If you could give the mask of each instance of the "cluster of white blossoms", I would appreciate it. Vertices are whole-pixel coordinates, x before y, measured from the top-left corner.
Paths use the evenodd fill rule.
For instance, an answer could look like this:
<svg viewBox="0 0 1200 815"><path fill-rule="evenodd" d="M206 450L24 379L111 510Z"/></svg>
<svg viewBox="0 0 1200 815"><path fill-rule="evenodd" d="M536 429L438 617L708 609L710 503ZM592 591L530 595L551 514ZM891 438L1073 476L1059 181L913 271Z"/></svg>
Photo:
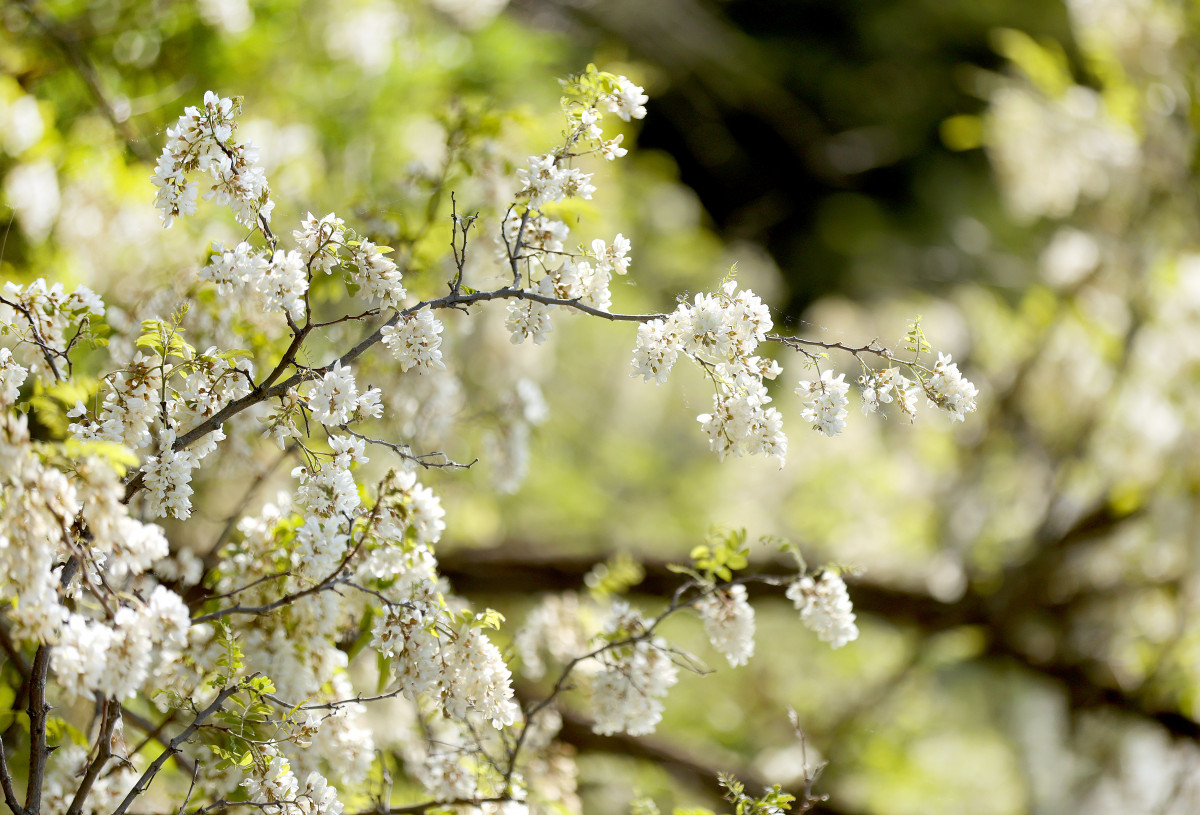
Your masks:
<svg viewBox="0 0 1200 815"><path fill-rule="evenodd" d="M193 172L207 175L211 183L203 198L231 208L237 220L247 227L253 227L258 219L269 223L274 204L270 199L264 170L258 163L257 151L250 142L240 143L233 140L239 106L232 100L207 91L201 108L188 107L175 125L167 130L167 140L151 181L159 188L155 202L166 228L171 226L174 218L196 213L199 185L187 175Z"/></svg>
<svg viewBox="0 0 1200 815"><path fill-rule="evenodd" d="M21 387L29 374L29 370L17 362L8 348L0 348L0 410L6 410L16 402Z"/></svg>
<svg viewBox="0 0 1200 815"><path fill-rule="evenodd" d="M622 732L636 736L653 732L662 717L664 698L669 690L677 682L678 669L672 660L666 641L657 636L610 648L596 656L601 666L590 679L595 733L609 735ZM604 638L614 643L642 635L647 629L647 623L640 613L621 601L614 605L611 617L605 628Z"/></svg>
<svg viewBox="0 0 1200 815"><path fill-rule="evenodd" d="M178 661L187 643L191 617L181 598L165 587L157 586L146 603L135 606L124 605L117 609L111 620L94 620L73 612L65 620L52 653L52 666L64 691L71 697L86 697L98 692L106 698L124 699L136 695L156 665Z"/></svg>
<svg viewBox="0 0 1200 815"><path fill-rule="evenodd" d="M400 315L395 323L384 326L382 330L382 341L398 361L403 372L415 368L419 373L437 368L445 369L440 348L442 340L443 324L434 317L430 309L422 308L418 312Z"/></svg>
<svg viewBox="0 0 1200 815"><path fill-rule="evenodd" d="M250 393L254 365L245 359L227 360L213 347L198 355L182 342L167 348L167 342L153 356L139 352L123 369L114 372L104 379L105 395L95 418L89 418L87 407L80 402L67 415L75 421L67 429L79 439L118 443L144 455L143 480L148 488L146 505L157 517L172 515L183 520L190 516L191 474L226 436L218 427L188 449L176 449L176 436L218 412L225 405Z"/></svg>
<svg viewBox="0 0 1200 815"><path fill-rule="evenodd" d="M839 648L857 638L859 633L845 582L836 572L826 570L816 579L805 575L791 584L786 591L786 595L800 612L801 621L817 634L821 641L828 642L832 648Z"/></svg>
<svg viewBox="0 0 1200 815"><path fill-rule="evenodd" d="M859 383L862 387L862 410L864 414L880 412L884 405L895 402L900 411L911 420L915 419L918 398L922 391L918 383L905 377L895 367L872 371L859 377Z"/></svg>
<svg viewBox="0 0 1200 815"><path fill-rule="evenodd" d="M709 374L717 388L711 412L697 417L717 457L763 454L776 457L782 464L786 457L787 441L779 411L766 405L771 401L764 380L775 378L782 370L775 362L755 354L772 326L768 307L750 289L739 289L735 280L729 280L716 294L698 293L692 304L682 303L668 317L652 320L639 327L633 361L633 375L659 384L666 382L680 354L692 359Z"/></svg>
<svg viewBox="0 0 1200 815"><path fill-rule="evenodd" d="M732 667L744 666L753 655L755 647L755 617L753 608L748 601L745 585L737 584L725 589L718 589L702 597L696 604L704 624L706 633L712 645L725 656Z"/></svg>
<svg viewBox="0 0 1200 815"><path fill-rule="evenodd" d="M569 86L575 95L566 105L570 128L564 144L552 153L528 157L528 168L518 170L524 211L510 209L502 223L503 257L517 274L522 264L526 270L524 285L542 298L571 301L602 311L611 309L610 283L614 274L623 275L628 271L630 243L621 233L609 244L599 238L575 253L563 252L569 231L565 223L546 216L539 210L568 198L590 198L595 190L591 175L568 165L573 158L591 153L611 161L628 153L620 146L623 136L605 140L600 124L605 109L627 121L645 116L645 94L627 78L608 75L597 82L581 81ZM552 330L551 305L522 297L509 302L506 326L515 345L529 339L541 345Z"/></svg>
<svg viewBox="0 0 1200 815"><path fill-rule="evenodd" d="M574 592L560 595L549 595L528 615L514 639L514 649L519 657L523 675L530 679L540 679L545 675L547 667L542 655L543 651L561 665L588 652L588 644L595 631L588 631L588 624L595 611L591 606L583 603ZM579 667L593 664L588 661Z"/></svg>
<svg viewBox="0 0 1200 815"><path fill-rule="evenodd" d="M48 284L42 277L23 287L13 282L6 282L0 295L0 326L34 348L35 353L31 355L29 369L38 378L49 378L53 375L47 356L56 357L64 355L72 342L85 333L91 317L103 317L106 310L102 299L86 286L80 284L69 295L61 283Z"/></svg>
<svg viewBox="0 0 1200 815"><path fill-rule="evenodd" d="M973 412L976 408L976 397L978 393L976 386L962 376L950 355L939 354L938 360L925 384L925 391L931 404L947 411L953 420L964 421L967 413Z"/></svg>
<svg viewBox="0 0 1200 815"><path fill-rule="evenodd" d="M849 384L844 382L844 373L834 377L831 370L823 371L819 379L811 381L800 381L795 391L803 400L801 418L811 423L814 429L828 436L838 436L845 427L845 419L847 414Z"/></svg>
<svg viewBox="0 0 1200 815"><path fill-rule="evenodd" d="M498 729L512 725L521 713L513 698L511 674L498 649L482 631L482 617L475 617L453 627L453 617L441 601L426 588L423 598L415 595L403 603L388 605L372 630L372 645L385 657L391 659L393 672L405 695L414 701L430 701L440 706L448 716L463 722L470 711L476 712Z"/></svg>
<svg viewBox="0 0 1200 815"><path fill-rule="evenodd" d="M305 309L305 297L309 284L304 258L299 252L278 250L273 253L255 250L247 242L241 242L231 251L217 243L209 264L200 271L199 279L214 282L219 293L224 295L233 294L243 297L252 297L261 310L274 313L285 312L294 320L302 319Z"/></svg>
<svg viewBox="0 0 1200 815"><path fill-rule="evenodd" d="M632 118L641 120L646 114L645 102L649 100L642 87L638 86L624 76L619 76L616 81L617 87L604 98L610 112L614 113L627 122Z"/></svg>
<svg viewBox="0 0 1200 815"><path fill-rule="evenodd" d="M518 178L522 185L522 195L528 196L528 206L532 209L539 210L547 204L557 203L566 198L590 199L597 188L591 184L592 175L574 168L561 166L562 159L553 153L540 156L531 156L528 160L528 169L518 169Z"/></svg>
<svg viewBox="0 0 1200 815"><path fill-rule="evenodd" d="M273 747L269 745L263 749L264 757L255 761L241 786L245 788L249 803L272 815L341 815L344 805L338 800L336 788L329 786L325 777L316 771L308 773L303 790L286 759L279 755Z"/></svg>
<svg viewBox="0 0 1200 815"><path fill-rule="evenodd" d="M381 389L371 388L360 394L351 369L347 366L343 366L339 360L335 362L309 392L307 405L315 421L330 427L342 426L368 417L377 418L382 415Z"/></svg>

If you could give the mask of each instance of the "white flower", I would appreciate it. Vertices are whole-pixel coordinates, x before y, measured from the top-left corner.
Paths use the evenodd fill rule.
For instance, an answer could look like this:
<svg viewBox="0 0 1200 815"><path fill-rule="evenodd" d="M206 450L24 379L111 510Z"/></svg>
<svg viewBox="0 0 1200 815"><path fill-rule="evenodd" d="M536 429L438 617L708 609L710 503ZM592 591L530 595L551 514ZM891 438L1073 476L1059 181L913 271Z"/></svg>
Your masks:
<svg viewBox="0 0 1200 815"><path fill-rule="evenodd" d="M349 367L343 366L340 361L336 361L310 393L308 399L308 406L312 413L314 420L328 426L339 426L347 424L353 416L358 406L359 396L356 383Z"/></svg>
<svg viewBox="0 0 1200 815"><path fill-rule="evenodd" d="M653 732L662 716L664 697L677 680L677 669L662 638L656 637L605 651L599 658L602 667L592 679L593 730L603 736L623 732L636 736ZM640 614L623 603L618 603L606 628L608 637L616 639L645 632L646 624Z"/></svg>
<svg viewBox="0 0 1200 815"><path fill-rule="evenodd" d="M339 253L344 241L344 221L331 212L318 220L310 211L301 223L301 228L293 231L293 237L306 262L307 266L313 270L328 273L340 262Z"/></svg>
<svg viewBox="0 0 1200 815"><path fill-rule="evenodd" d="M628 153L627 149L620 146L625 134L618 134L614 139L603 142L600 149L603 157L607 160L611 161L624 156Z"/></svg>
<svg viewBox="0 0 1200 815"><path fill-rule="evenodd" d="M13 404L16 400L21 386L27 377L29 370L18 364L14 359L11 352L8 348L0 348L0 409L5 409Z"/></svg>
<svg viewBox="0 0 1200 815"><path fill-rule="evenodd" d="M514 299L509 303L505 326L510 332L510 336L512 344L520 344L527 338L532 339L535 344L543 344L553 329L549 313L551 307L536 301Z"/></svg>
<svg viewBox="0 0 1200 815"><path fill-rule="evenodd" d="M950 355L940 354L933 373L925 383L925 388L930 404L946 410L954 421L964 421L966 414L977 409L975 399L978 392L976 387L968 380L962 377Z"/></svg>
<svg viewBox="0 0 1200 815"><path fill-rule="evenodd" d="M408 294L401 282L402 276L396 264L380 251L373 242L364 239L352 249L352 260L359 273L356 279L368 295L383 302L390 307L397 307Z"/></svg>
<svg viewBox="0 0 1200 815"><path fill-rule="evenodd" d="M630 376L642 375L645 382L653 380L658 384L665 384L681 350L681 344L674 332L674 324L660 319L656 319L639 326L633 360L633 371Z"/></svg>
<svg viewBox="0 0 1200 815"><path fill-rule="evenodd" d="M457 638L445 659L447 673L450 677L445 694L445 707L448 714L461 720L466 718L468 708L477 710L498 730L513 724L521 711L513 700L514 693L511 683L511 674L498 649L481 630L467 622L460 628Z"/></svg>
<svg viewBox="0 0 1200 815"><path fill-rule="evenodd" d="M845 427L845 419L848 414L847 409L849 384L844 382L844 374L840 374L835 378L829 369L821 373L820 380L800 382L795 392L804 399L801 417L812 424L814 428L828 436L837 436Z"/></svg>
<svg viewBox="0 0 1200 815"><path fill-rule="evenodd" d="M443 324L434 318L430 309L424 308L418 312L400 317L395 325L385 326L382 331L383 341L399 362L402 371L406 372L415 366L420 372L437 368L445 368L440 347L442 339Z"/></svg>
<svg viewBox="0 0 1200 815"><path fill-rule="evenodd" d="M840 575L826 569L817 581L805 576L792 583L786 591L786 595L800 612L802 622L817 634L822 641L830 643L831 647L836 649L856 639L859 635L852 606L845 584Z"/></svg>
<svg viewBox="0 0 1200 815"><path fill-rule="evenodd" d="M622 119L627 122L632 118L641 119L645 117L646 113L645 103L648 99L644 92L643 88L634 84L624 76L617 78L618 87L607 99L609 111L615 113Z"/></svg>
<svg viewBox="0 0 1200 815"><path fill-rule="evenodd" d="M704 623L706 632L712 645L726 657L732 667L746 664L754 653L755 620L753 608L747 601L747 593L744 585L738 584L706 595L696 603Z"/></svg>

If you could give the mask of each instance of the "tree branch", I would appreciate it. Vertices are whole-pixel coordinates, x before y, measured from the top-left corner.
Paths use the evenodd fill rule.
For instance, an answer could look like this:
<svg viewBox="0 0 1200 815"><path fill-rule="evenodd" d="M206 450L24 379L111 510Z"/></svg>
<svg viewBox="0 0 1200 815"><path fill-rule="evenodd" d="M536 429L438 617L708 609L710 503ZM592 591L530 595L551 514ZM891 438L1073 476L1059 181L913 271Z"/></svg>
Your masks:
<svg viewBox="0 0 1200 815"><path fill-rule="evenodd" d="M161 769L169 757L179 751L179 747L189 739L212 714L221 709L226 700L241 689L241 682L225 687L206 708L198 713L190 724L172 740L146 770L118 807L114 811L111 815L123 815L134 801L147 790L150 784Z"/></svg>

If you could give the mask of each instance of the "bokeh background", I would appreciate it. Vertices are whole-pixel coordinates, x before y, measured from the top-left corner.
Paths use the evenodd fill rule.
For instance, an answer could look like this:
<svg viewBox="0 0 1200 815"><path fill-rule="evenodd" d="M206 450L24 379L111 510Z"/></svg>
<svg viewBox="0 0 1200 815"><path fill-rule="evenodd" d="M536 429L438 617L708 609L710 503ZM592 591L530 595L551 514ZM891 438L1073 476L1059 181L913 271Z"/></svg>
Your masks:
<svg viewBox="0 0 1200 815"><path fill-rule="evenodd" d="M863 636L833 653L802 627L783 595L759 597L758 657L733 671L706 645L697 619L673 620L666 633L719 670L680 681L658 734L641 740L593 736L584 704L565 717L563 738L579 751L584 812L624 812L639 793L667 806L714 805L716 771L734 771L752 784L799 784L806 757L785 712L795 708L809 762L829 761L816 789L830 796L820 811L861 815L1194 812L1200 810L1200 577L1197 534L1200 283L1196 183L1197 7L1181 0L863 0L595 0L200 0L5 0L0 6L0 213L4 278L83 281L117 303L109 322L152 307L164 313L186 296L210 239L237 240L230 222L211 210L164 233L151 203L150 167L168 125L207 89L244 97L244 132L260 146L277 204L276 225L332 210L403 250L413 290L437 292L446 276L449 208L482 213L469 272L481 287L504 276L485 217L516 191L512 170L559 135L557 79L591 62L646 86L650 115L626 129L631 156L598 174L596 200L568 211L581 241L621 231L633 241L633 268L613 295L617 311L669 311L676 297L714 288L730 270L770 302L780 329L831 342L895 344L914 317L980 388L979 412L959 426L930 410L915 423L854 414L844 435L830 440L807 431L790 390L805 370L786 354L774 397L789 422L789 463L712 459L694 421L710 398L699 376L659 388L628 377L631 330L563 319L546 347L512 348L497 318L480 313L447 328L456 379L423 378L392 397L389 433L477 465L467 472L429 474L449 513L441 566L457 590L504 612L514 627L547 593L604 590L595 565L626 579L632 600L655 607L675 583L665 564L681 561L715 524L795 541L810 562L846 566ZM173 534L202 548L234 512L268 500L276 461L253 456L197 485L197 520ZM758 571L786 570L771 544L752 550ZM858 362L834 356L830 362L854 380Z"/></svg>

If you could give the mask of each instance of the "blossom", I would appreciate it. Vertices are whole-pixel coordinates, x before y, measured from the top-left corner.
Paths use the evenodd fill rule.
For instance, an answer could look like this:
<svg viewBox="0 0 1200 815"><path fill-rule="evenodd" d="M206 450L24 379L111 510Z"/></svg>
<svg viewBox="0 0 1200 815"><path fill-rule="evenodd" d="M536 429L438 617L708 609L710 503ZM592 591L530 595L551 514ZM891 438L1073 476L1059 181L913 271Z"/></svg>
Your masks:
<svg viewBox="0 0 1200 815"><path fill-rule="evenodd" d="M515 299L509 303L505 326L510 332L510 339L513 344L521 344L526 339L532 339L536 345L545 342L553 328L550 318L550 306L533 300Z"/></svg>
<svg viewBox="0 0 1200 815"><path fill-rule="evenodd" d="M359 395L356 383L350 368L342 365L340 360L335 362L309 394L308 405L314 419L322 424L330 426L339 426L347 424L354 415L359 405Z"/></svg>
<svg viewBox="0 0 1200 815"><path fill-rule="evenodd" d="M600 657L601 667L593 677L591 686L594 721L593 730L603 736L623 732L636 736L653 732L662 716L664 696L677 681L678 671L669 654L666 643L661 637L652 637L605 651ZM639 613L623 603L618 603L606 628L606 637L615 641L641 634L646 630L646 623Z"/></svg>
<svg viewBox="0 0 1200 815"><path fill-rule="evenodd" d="M932 374L925 383L925 390L931 404L947 411L953 421L964 421L966 414L976 409L977 388L959 372L957 364L952 362L952 356L945 354L939 354L938 361L935 365Z"/></svg>
<svg viewBox="0 0 1200 815"><path fill-rule="evenodd" d="M415 367L421 372L435 368L445 368L440 347L442 340L443 323L433 317L432 312L426 307L415 313L401 316L395 324L385 326L382 330L382 340L399 362L402 371L406 372Z"/></svg>
<svg viewBox="0 0 1200 815"><path fill-rule="evenodd" d="M815 429L829 436L837 436L845 427L845 419L848 414L847 409L849 384L844 381L844 374L840 374L835 378L830 370L825 370L819 380L799 382L795 392L803 398L802 418L812 423Z"/></svg>
<svg viewBox="0 0 1200 815"><path fill-rule="evenodd" d="M792 583L786 591L786 595L800 612L801 620L806 626L818 634L819 640L830 643L832 648L839 648L859 637L851 602L843 579L835 572L826 569L815 581L812 577L804 576Z"/></svg>
<svg viewBox="0 0 1200 815"><path fill-rule="evenodd" d="M627 77L621 76L617 78L617 88L607 98L607 102L610 112L616 113L620 118L627 122L632 118L641 119L645 117L646 111L644 104L649 100L643 88L634 84Z"/></svg>
<svg viewBox="0 0 1200 815"><path fill-rule="evenodd" d="M274 204L270 199L265 172L258 162L258 154L252 144L233 141L237 110L232 100L207 90L201 108L188 107L176 123L167 130L167 140L150 181L158 188L155 202L165 227L170 227L175 218L196 212L199 185L187 177L190 172L208 175L209 187L204 196L232 209L238 221L249 228L259 219L268 223Z"/></svg>
<svg viewBox="0 0 1200 815"><path fill-rule="evenodd" d="M697 600L697 606L704 624L706 633L712 645L726 657L732 667L746 664L754 653L755 618L753 609L748 602L746 588L738 583L726 589L717 590Z"/></svg>

